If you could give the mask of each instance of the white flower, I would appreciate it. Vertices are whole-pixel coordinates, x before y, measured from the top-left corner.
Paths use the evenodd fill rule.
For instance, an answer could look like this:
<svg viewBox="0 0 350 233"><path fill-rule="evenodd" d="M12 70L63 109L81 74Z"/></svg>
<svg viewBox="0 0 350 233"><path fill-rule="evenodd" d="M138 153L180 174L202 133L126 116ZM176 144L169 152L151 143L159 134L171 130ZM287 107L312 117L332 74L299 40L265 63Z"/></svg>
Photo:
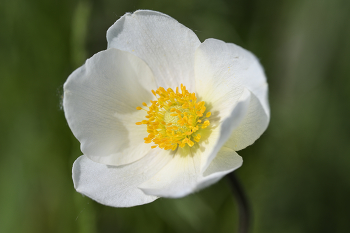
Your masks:
<svg viewBox="0 0 350 233"><path fill-rule="evenodd" d="M77 191L103 204L118 207L125 207L139 205L151 202L160 197L178 198L194 192L216 182L225 175L241 166L242 158L235 152L252 144L265 130L269 121L269 106L267 98L268 87L263 69L253 54L237 45L214 39L208 39L201 43L194 32L167 15L157 12L145 10L139 10L132 14L126 14L107 30L108 49L96 54L70 75L64 86L64 96L63 105L67 121L74 135L80 142L83 155L76 160L73 166L73 181Z"/></svg>

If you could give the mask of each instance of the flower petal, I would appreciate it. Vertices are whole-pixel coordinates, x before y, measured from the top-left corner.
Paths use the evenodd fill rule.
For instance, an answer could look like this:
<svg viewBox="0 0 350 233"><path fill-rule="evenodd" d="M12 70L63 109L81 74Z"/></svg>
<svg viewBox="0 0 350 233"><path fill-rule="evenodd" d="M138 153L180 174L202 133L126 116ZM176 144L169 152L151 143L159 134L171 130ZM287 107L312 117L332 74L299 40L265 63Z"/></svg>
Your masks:
<svg viewBox="0 0 350 233"><path fill-rule="evenodd" d="M196 52L195 70L196 88L199 95L204 97L209 96L206 99L220 100L229 96L230 101L231 96L235 97L240 94L237 86L241 85L249 90L257 97L266 113L267 117L270 115L270 111L267 96L268 89L265 75L263 69L258 60L252 53L232 43L226 43L222 41L214 39L207 39L199 47Z"/></svg>
<svg viewBox="0 0 350 233"><path fill-rule="evenodd" d="M234 129L236 129L241 123L246 115L248 111L249 106L251 97L251 92L245 88L242 94L228 117L226 117L221 123L215 123L219 125L217 126L213 125L209 130L211 130L206 140L199 144L200 146L200 150L202 151L201 170L205 171L213 160L217 155L221 148L226 142L230 137Z"/></svg>
<svg viewBox="0 0 350 233"><path fill-rule="evenodd" d="M266 128L269 121L269 116L270 112L267 97L267 88L266 79L262 68L258 61L253 54L236 45L223 42L219 40L209 39L198 47L195 57L195 68L196 90L200 98L209 104L209 109L212 113L210 120L211 123L217 121L218 126L222 121L225 126L213 129L213 131L220 130L220 138L216 137L216 146L206 151L203 155L202 168L206 169L219 149L229 138L233 132L232 138L225 146L235 150L242 149L251 144L258 138ZM212 132L213 136L217 136L219 134ZM245 116L249 110L249 116ZM240 98L238 105L237 98Z"/></svg>
<svg viewBox="0 0 350 233"><path fill-rule="evenodd" d="M153 150L141 159L131 164L120 166L110 166L94 162L84 155L79 157L74 163L73 168L73 180L75 189L79 192L89 197L102 204L115 207L127 207L145 204L153 201L159 197L144 194L137 186L157 173L172 157L168 151L160 150Z"/></svg>
<svg viewBox="0 0 350 233"><path fill-rule="evenodd" d="M160 171L156 175L139 186L146 194L151 195L174 198L182 197L206 187L216 182L228 173L238 168L242 165L242 159L236 152L229 148L224 147L219 151L214 159L204 173L202 173L200 167L201 161L201 151L195 146L191 148L187 147L183 148L179 148L178 152L170 162Z"/></svg>
<svg viewBox="0 0 350 233"><path fill-rule="evenodd" d="M242 122L240 123L238 127L234 129L230 137L224 145L236 151L243 149L248 146L252 144L260 137L267 127L269 122L269 118L263 108L260 101L258 99L254 94L251 94L250 102L248 111Z"/></svg>
<svg viewBox="0 0 350 233"><path fill-rule="evenodd" d="M165 88L174 88L182 83L186 86L188 90L193 91L194 87L193 73L195 49L201 44L199 40L193 31L178 22L169 16L156 11L140 10L132 14L128 13L115 22L107 31L108 48L117 48L134 54L146 62L153 72L157 82L158 87L161 86Z"/></svg>
<svg viewBox="0 0 350 233"><path fill-rule="evenodd" d="M235 151L231 149L226 147L222 147L208 167L203 174L197 187L196 189L199 190L217 182L219 180L224 176L229 173L237 169L241 166L243 162L242 157L238 155Z"/></svg>
<svg viewBox="0 0 350 233"><path fill-rule="evenodd" d="M200 176L200 160L201 158L200 153L192 154L191 149L187 146L183 148L178 148L177 152L171 161L161 170L154 176L139 186L147 195L153 195L163 197L168 197L173 198L182 197L194 191L194 187L195 188L198 181L198 177Z"/></svg>
<svg viewBox="0 0 350 233"><path fill-rule="evenodd" d="M196 91L199 99L205 101L208 111L212 111L212 119L214 118L221 122L222 121L229 116L244 90L244 87L238 78L234 77L229 67L226 63L224 56L222 57L215 53L210 46L207 46L207 40L196 50L195 61L195 71Z"/></svg>
<svg viewBox="0 0 350 233"><path fill-rule="evenodd" d="M130 163L141 158L151 149L149 144L145 144L143 138L145 137L146 125L137 126L135 123L143 120L145 115L145 111L139 111L135 109L146 100L150 100L153 98L150 90L155 89L155 81L151 71L143 61L135 56L127 52L115 49L108 49L97 54L86 61L86 63L71 74L64 86L64 93L63 106L68 123L73 133L81 143L81 150L88 157L96 162L112 165L120 165Z"/></svg>

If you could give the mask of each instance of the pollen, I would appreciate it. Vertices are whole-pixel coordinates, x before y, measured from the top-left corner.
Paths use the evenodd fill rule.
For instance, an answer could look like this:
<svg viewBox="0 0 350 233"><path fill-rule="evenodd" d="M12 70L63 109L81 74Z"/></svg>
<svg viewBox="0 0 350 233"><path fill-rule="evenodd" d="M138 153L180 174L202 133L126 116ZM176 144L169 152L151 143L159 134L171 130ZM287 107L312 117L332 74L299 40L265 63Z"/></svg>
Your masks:
<svg viewBox="0 0 350 233"><path fill-rule="evenodd" d="M199 142L201 138L200 130L207 128L210 124L208 119L211 115L211 112L206 112L205 101L197 101L196 93L190 93L182 83L181 85L181 90L177 87L175 91L169 87L166 91L163 87L159 87L156 91L152 90L153 95L158 99L155 101L150 101L151 103L149 107L145 102L142 103L143 107L136 107L137 110L143 110L147 111L146 119L136 123L136 125L147 125L147 130L148 136L144 138L144 143L154 143L151 147L153 149L158 147L165 150L176 150L177 147L183 148L187 145L190 147Z"/></svg>

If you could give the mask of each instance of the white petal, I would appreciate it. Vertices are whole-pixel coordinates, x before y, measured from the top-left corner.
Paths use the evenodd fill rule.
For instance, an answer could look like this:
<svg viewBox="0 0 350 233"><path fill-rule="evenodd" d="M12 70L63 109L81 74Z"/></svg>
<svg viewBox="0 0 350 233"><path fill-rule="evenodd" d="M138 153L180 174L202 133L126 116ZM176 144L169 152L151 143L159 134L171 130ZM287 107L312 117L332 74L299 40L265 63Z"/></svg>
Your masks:
<svg viewBox="0 0 350 233"><path fill-rule="evenodd" d="M221 148L230 137L234 129L236 129L240 125L247 113L251 97L251 92L245 88L233 109L230 113L223 121L219 121L219 123L215 121L215 114L209 118L212 124L208 127L210 131L209 135L206 140L201 140L199 144L201 148L202 153L201 168L202 171L206 170Z"/></svg>
<svg viewBox="0 0 350 233"><path fill-rule="evenodd" d="M195 68L196 90L200 99L208 103L208 111L213 112L209 122L220 125L223 121L227 125L212 130L220 130L220 138L216 138L215 147L211 152L210 150L203 154L202 167L204 169L208 166L221 146L226 142L233 131L229 130L235 130L233 137L226 146L236 150L244 148L254 142L263 132L266 128L269 120L269 108L267 98L267 88L266 79L262 68L258 61L253 54L236 45L227 43L213 39L208 39L197 49L195 57ZM249 116L245 117L247 112L249 108ZM238 98L241 98L240 103L237 103ZM243 118L245 121L240 125ZM253 96L252 101L249 96ZM217 136L217 133L212 134Z"/></svg>
<svg viewBox="0 0 350 233"><path fill-rule="evenodd" d="M235 170L241 166L243 162L242 157L237 154L236 152L231 149L226 147L222 147L214 159L210 164L203 174L197 187L196 189L199 190L217 182L219 180L224 176L229 173Z"/></svg>
<svg viewBox="0 0 350 233"><path fill-rule="evenodd" d="M146 194L151 195L174 198L182 197L206 187L216 182L228 173L238 168L242 165L242 158L235 152L232 149L224 147L220 150L215 158L211 163L204 173L201 172L200 167L201 153L200 149L195 146L191 148L187 147L183 148L184 149L179 148L178 152L170 162L158 173L156 175L139 186Z"/></svg>
<svg viewBox="0 0 350 233"><path fill-rule="evenodd" d="M149 66L153 72L157 81L158 86L174 88L182 83L186 86L188 90L193 91L194 87L193 73L195 49L201 44L199 40L193 31L178 22L169 16L158 12L146 10L139 10L132 14L128 13L115 22L107 31L108 48L114 47L134 54L144 60Z"/></svg>
<svg viewBox="0 0 350 233"><path fill-rule="evenodd" d="M244 87L238 78L234 77L230 68L226 63L225 57L214 53L211 49L206 40L196 51L195 58L195 71L196 91L199 99L205 101L208 111L211 111L213 116L210 118L214 118L221 122L222 121L229 116L244 90Z"/></svg>
<svg viewBox="0 0 350 233"><path fill-rule="evenodd" d="M251 94L250 102L248 111L244 119L237 128L234 129L230 137L224 145L236 151L243 149L248 146L254 143L261 135L265 131L267 127L269 122L269 118L263 108L261 104L255 95Z"/></svg>
<svg viewBox="0 0 350 233"><path fill-rule="evenodd" d="M193 154L188 146L182 148L178 148L176 154L170 162L160 171L153 177L145 182L138 187L141 189L148 195L153 195L163 197L168 197L173 198L182 197L194 191L198 181L198 177L200 176L200 160L201 158L200 153Z"/></svg>
<svg viewBox="0 0 350 233"><path fill-rule="evenodd" d="M232 43L226 43L222 41L214 39L206 39L196 51L196 65L195 70L196 76L196 85L197 91L200 96L209 97L205 99L212 99L216 101L229 96L229 100L233 97L237 98L240 90L237 86L241 85L251 91L258 99L261 103L268 117L270 114L269 106L267 98L268 89L265 75L263 69L258 60L252 53Z"/></svg>
<svg viewBox="0 0 350 233"><path fill-rule="evenodd" d="M138 161L131 164L120 166L110 166L94 162L85 156L83 155L76 160L73 166L73 180L75 189L79 192L102 204L115 207L127 207L145 204L154 201L157 197L144 194L137 186L157 173L172 157L169 152L162 150L153 150Z"/></svg>
<svg viewBox="0 0 350 233"><path fill-rule="evenodd" d="M145 155L150 149L150 145L144 143L143 139L147 134L145 125L139 126L134 124L144 119L145 111L137 111L136 107L152 99L151 89L155 89L155 81L151 71L143 61L135 56L127 52L114 49L109 49L96 54L85 62L85 64L70 75L64 86L64 93L63 106L68 123L74 134L81 143L81 149L84 154L94 161L111 165L118 165L130 163L139 159Z"/></svg>

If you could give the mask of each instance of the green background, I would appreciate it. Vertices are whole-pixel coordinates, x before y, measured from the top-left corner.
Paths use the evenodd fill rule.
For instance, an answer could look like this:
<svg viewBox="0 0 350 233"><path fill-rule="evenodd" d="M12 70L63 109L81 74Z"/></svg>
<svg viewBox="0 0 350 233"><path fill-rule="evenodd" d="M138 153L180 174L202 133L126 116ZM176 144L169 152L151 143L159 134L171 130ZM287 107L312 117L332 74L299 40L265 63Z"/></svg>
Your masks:
<svg viewBox="0 0 350 233"><path fill-rule="evenodd" d="M255 144L240 152L244 160L244 165L236 171L244 186L252 206L253 214L252 233L272 233L349 232L350 210L350 56L350 0L283 0L279 1L261 0L179 0L175 1L153 0L52 1L46 0L1 0L0 8L0 233L27 233L65 232L69 233L152 232L235 232L237 227L237 207L226 179L200 192L181 199L160 199L148 205L122 209L103 206L76 192L71 179L71 168L74 161L81 154L78 141L74 138L67 124L60 106L62 95L62 86L69 74L95 53L106 48L105 32L123 13L143 9L152 9L168 14L196 32L202 42L207 38L215 38L240 45L256 54L265 68L270 88L269 96L272 114L269 128Z"/></svg>

